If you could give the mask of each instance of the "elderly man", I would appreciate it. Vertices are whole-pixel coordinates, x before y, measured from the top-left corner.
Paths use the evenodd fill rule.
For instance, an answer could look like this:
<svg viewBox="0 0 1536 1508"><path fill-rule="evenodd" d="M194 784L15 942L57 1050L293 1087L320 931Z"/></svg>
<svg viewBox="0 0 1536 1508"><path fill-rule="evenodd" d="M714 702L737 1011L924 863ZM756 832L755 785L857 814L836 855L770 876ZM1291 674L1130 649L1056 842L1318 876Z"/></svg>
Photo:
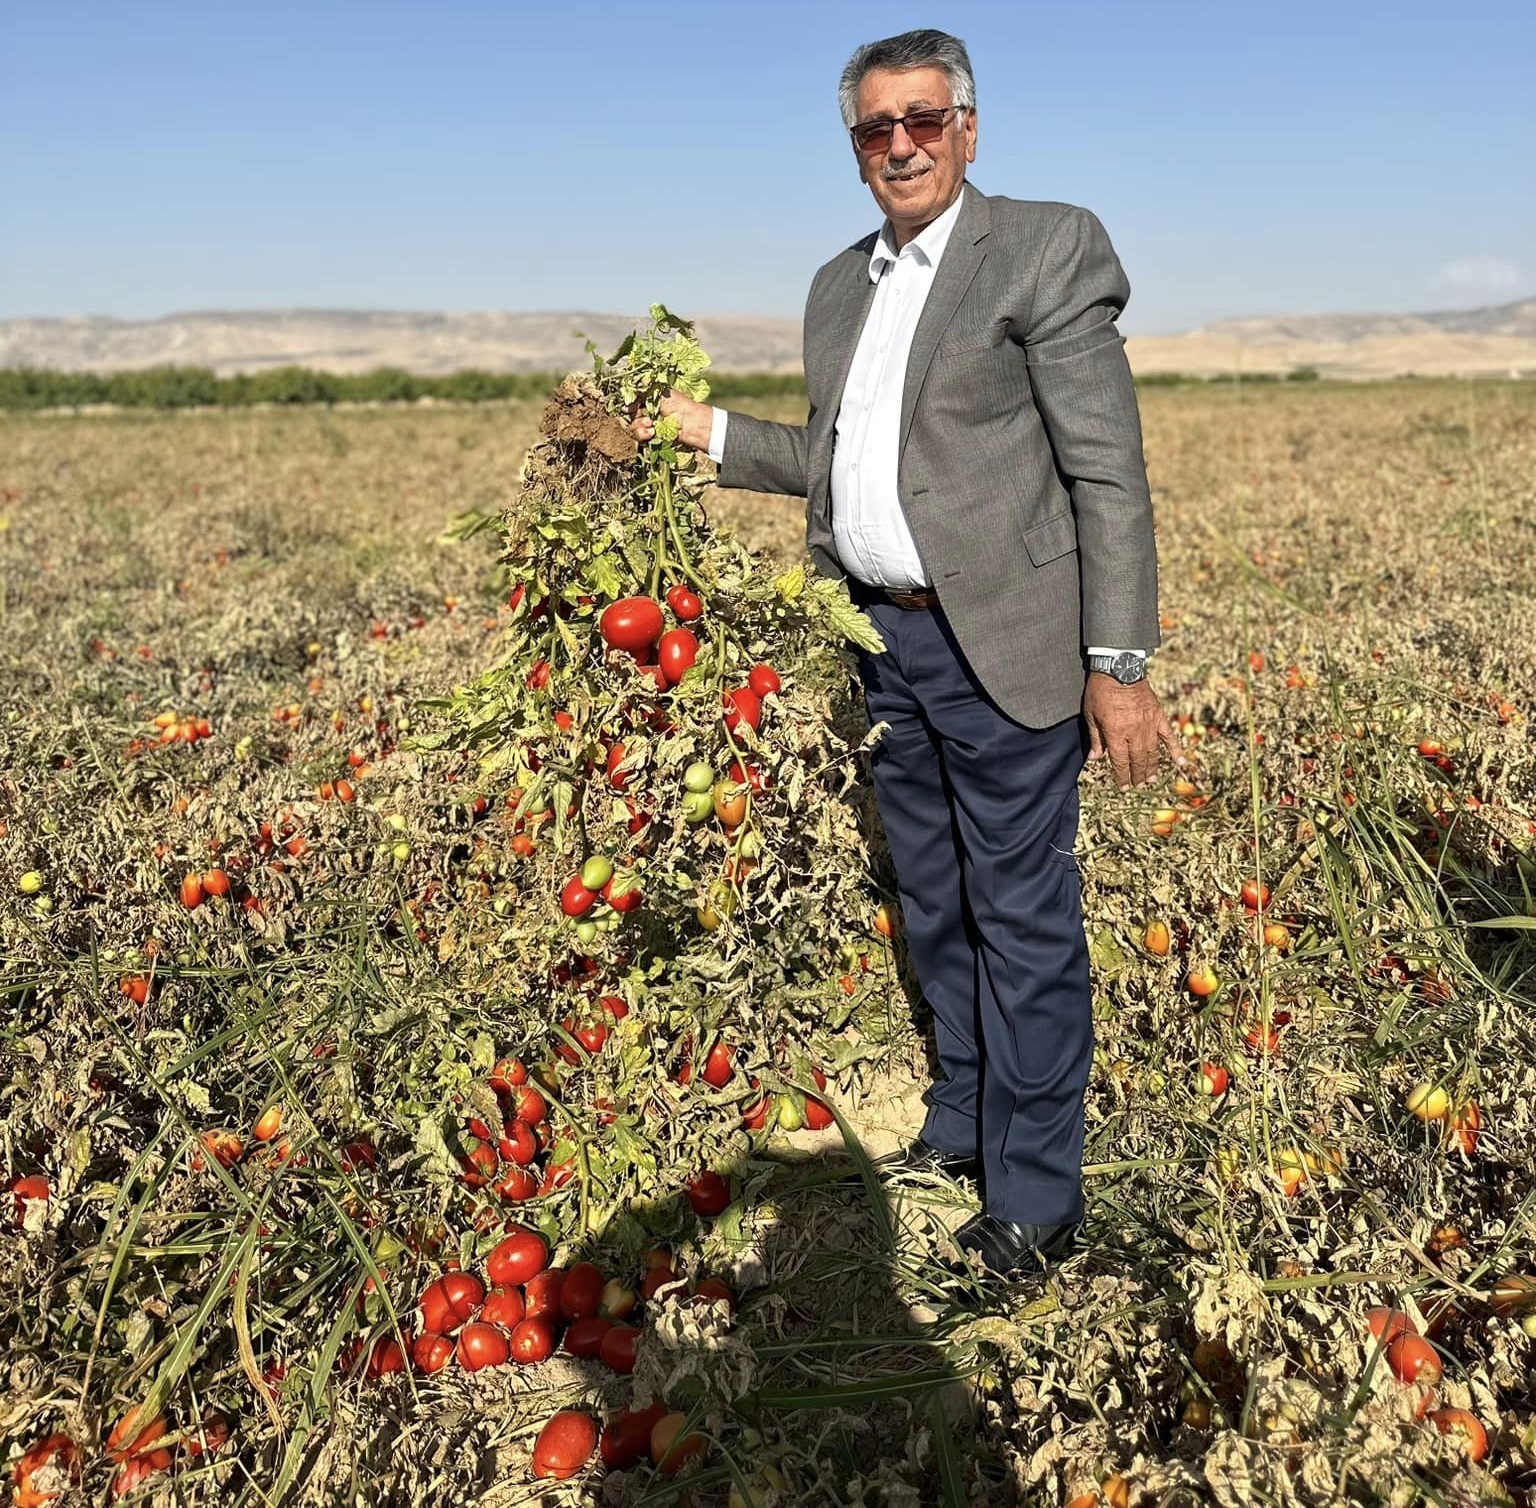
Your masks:
<svg viewBox="0 0 1536 1508"><path fill-rule="evenodd" d="M1153 777L1163 749L1182 764L1181 747L1145 677L1146 655L1159 643L1153 525L1134 390L1116 324L1129 285L1099 220L1073 205L983 195L965 180L978 143L973 73L961 41L926 29L861 46L843 72L838 96L860 176L886 217L882 227L828 261L812 279L803 331L809 422L795 427L711 408L675 394L661 408L681 421L681 440L718 460L720 485L807 497L808 549L821 572L842 577L876 622L888 649L859 662L869 717L890 727L872 754L876 798L895 865L909 950L934 1019L940 1069L919 1138L885 1165L980 1178L985 1207L955 1234L995 1274L1034 1269L1068 1252L1082 1215L1083 1100L1092 1054L1090 984L1074 846L1084 758L1106 757L1121 787Z"/></svg>

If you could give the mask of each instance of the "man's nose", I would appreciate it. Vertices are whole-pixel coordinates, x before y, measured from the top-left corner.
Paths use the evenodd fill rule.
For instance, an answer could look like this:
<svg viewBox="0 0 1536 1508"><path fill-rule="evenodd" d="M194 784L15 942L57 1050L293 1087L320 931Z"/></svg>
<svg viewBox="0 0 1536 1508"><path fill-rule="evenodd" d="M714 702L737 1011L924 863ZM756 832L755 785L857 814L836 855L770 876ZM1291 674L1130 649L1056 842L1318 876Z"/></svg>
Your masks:
<svg viewBox="0 0 1536 1508"><path fill-rule="evenodd" d="M897 121L892 123L892 134L887 156L902 159L913 155L916 149L916 145L908 134L904 122Z"/></svg>

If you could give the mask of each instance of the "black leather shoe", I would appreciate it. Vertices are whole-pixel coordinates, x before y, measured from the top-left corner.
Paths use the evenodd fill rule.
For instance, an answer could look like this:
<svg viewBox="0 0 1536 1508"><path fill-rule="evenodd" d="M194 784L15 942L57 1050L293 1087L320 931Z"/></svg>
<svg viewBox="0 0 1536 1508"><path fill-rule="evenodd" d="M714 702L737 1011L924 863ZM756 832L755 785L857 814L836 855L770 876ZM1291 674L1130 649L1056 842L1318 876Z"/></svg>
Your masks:
<svg viewBox="0 0 1536 1508"><path fill-rule="evenodd" d="M1080 1222L1055 1225L1032 1225L1007 1221L983 1211L967 1221L955 1231L953 1239L964 1251L976 1253L990 1272L999 1277L1038 1275L1070 1254Z"/></svg>
<svg viewBox="0 0 1536 1508"><path fill-rule="evenodd" d="M980 1176L979 1158L973 1154L942 1151L931 1146L918 1137L906 1146L874 1161L874 1166L879 1173L940 1175L956 1179L964 1178L974 1180Z"/></svg>

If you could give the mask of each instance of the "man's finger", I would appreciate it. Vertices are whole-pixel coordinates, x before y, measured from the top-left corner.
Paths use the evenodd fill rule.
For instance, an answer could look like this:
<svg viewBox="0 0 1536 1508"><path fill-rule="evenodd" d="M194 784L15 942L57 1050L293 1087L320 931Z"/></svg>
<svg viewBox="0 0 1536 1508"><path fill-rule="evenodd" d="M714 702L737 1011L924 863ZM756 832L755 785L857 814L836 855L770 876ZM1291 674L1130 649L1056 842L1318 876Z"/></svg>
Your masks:
<svg viewBox="0 0 1536 1508"><path fill-rule="evenodd" d="M1165 717L1158 730L1158 739L1162 747L1166 749L1175 766L1181 769L1185 768L1189 762L1180 737Z"/></svg>
<svg viewBox="0 0 1536 1508"><path fill-rule="evenodd" d="M1089 735L1089 745L1088 758L1096 760L1102 758L1104 754L1104 745L1100 728L1096 720L1091 715L1087 720Z"/></svg>
<svg viewBox="0 0 1536 1508"><path fill-rule="evenodd" d="M1113 740L1109 745L1108 751L1114 779L1119 787L1125 790L1130 782L1130 768L1129 745L1126 739L1120 737Z"/></svg>
<svg viewBox="0 0 1536 1508"><path fill-rule="evenodd" d="M1132 781L1134 785L1140 786L1146 784L1156 776L1158 769L1158 746L1155 737L1145 740L1139 737L1130 746L1130 758Z"/></svg>

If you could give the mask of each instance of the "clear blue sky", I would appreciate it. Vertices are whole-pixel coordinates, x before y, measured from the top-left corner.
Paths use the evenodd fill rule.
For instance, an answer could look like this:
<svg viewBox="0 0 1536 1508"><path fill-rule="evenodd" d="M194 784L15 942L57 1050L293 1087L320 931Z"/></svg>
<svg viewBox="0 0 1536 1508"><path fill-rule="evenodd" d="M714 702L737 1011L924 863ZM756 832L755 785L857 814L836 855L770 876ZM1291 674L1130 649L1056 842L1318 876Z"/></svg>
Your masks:
<svg viewBox="0 0 1536 1508"><path fill-rule="evenodd" d="M918 25L940 25L966 40L977 75L981 145L971 179L987 192L1086 204L1105 221L1133 284L1124 329L1154 334L1233 314L1464 307L1536 292L1536 2L1077 0L866 4L847 0L473 3L469 0L197 0L0 0L0 317L92 313L139 317L197 308L343 307L639 310L658 297L684 312L798 315L814 267L878 222L836 115L835 78L854 45Z"/></svg>

